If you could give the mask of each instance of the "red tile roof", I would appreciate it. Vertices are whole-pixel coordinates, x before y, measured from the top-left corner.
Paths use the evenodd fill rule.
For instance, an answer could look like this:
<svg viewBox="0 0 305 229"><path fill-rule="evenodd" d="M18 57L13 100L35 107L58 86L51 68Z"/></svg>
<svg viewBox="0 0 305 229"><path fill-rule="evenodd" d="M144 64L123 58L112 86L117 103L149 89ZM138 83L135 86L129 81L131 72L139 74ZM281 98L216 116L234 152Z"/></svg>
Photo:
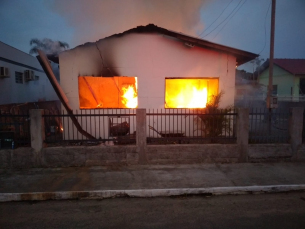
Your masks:
<svg viewBox="0 0 305 229"><path fill-rule="evenodd" d="M278 65L278 66L287 71L295 75L298 75L305 74L305 59L274 59L274 64Z"/></svg>

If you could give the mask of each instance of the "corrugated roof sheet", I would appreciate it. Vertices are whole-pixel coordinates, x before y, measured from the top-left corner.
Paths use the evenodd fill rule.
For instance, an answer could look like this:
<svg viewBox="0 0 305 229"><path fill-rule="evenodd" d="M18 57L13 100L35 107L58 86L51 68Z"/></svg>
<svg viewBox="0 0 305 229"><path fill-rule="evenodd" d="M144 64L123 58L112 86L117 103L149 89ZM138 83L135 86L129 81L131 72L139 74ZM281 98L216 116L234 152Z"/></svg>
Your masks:
<svg viewBox="0 0 305 229"><path fill-rule="evenodd" d="M298 75L305 74L305 59L274 59L274 64L275 64L287 71L295 75Z"/></svg>

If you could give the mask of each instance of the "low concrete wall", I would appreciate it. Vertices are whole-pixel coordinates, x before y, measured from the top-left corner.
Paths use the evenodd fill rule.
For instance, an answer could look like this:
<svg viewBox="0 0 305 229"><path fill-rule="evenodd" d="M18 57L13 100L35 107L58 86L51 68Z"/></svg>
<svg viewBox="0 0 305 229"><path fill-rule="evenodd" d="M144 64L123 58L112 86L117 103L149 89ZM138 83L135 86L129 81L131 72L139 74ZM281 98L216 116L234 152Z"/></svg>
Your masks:
<svg viewBox="0 0 305 229"><path fill-rule="evenodd" d="M12 150L13 149L1 150L0 153L0 168L27 168L38 167L39 156L35 151L33 148L19 148Z"/></svg>
<svg viewBox="0 0 305 229"><path fill-rule="evenodd" d="M297 159L295 160L300 161L301 161L305 162L305 144L303 144L299 146L297 150Z"/></svg>
<svg viewBox="0 0 305 229"><path fill-rule="evenodd" d="M165 145L147 146L147 152L148 162L151 164L174 164L197 163L231 163L238 162L239 155L237 144L229 144L231 145L223 144L205 144L203 145Z"/></svg>
<svg viewBox="0 0 305 229"><path fill-rule="evenodd" d="M283 160L298 161L305 160L305 150L302 144L303 113L304 108L292 108L291 113L289 130L290 132L290 144L263 144L249 145L249 110L240 108L237 113L236 126L236 136L237 140L236 144L217 144L185 145L181 144L177 145L147 145L146 126L146 109L137 109L136 118L136 146L107 146L83 147L79 146L75 147L64 147L44 148L44 133L43 128L44 123L41 110L33 110L30 115L31 120L31 145L33 149L26 149L8 150L0 151L0 168L46 167L92 166L99 165L122 164L167 164L198 163L225 163L246 162L275 161Z"/></svg>
<svg viewBox="0 0 305 229"><path fill-rule="evenodd" d="M248 147L248 160L251 162L264 162L283 161L292 161L293 153L293 152L291 144L249 144Z"/></svg>
<svg viewBox="0 0 305 229"><path fill-rule="evenodd" d="M56 147L48 148L44 149L42 155L43 161L42 165L45 167L59 167L82 166L93 166L104 165L121 164L119 165L128 164L138 164L138 154L136 151L136 146L106 146L100 147L92 146L90 147Z"/></svg>
<svg viewBox="0 0 305 229"><path fill-rule="evenodd" d="M136 146L76 146L72 147L54 147L44 148L40 153L31 148L23 148L0 150L0 169L19 168L50 167L71 167L88 166L111 165L130 165L139 163L139 156ZM205 144L201 145L147 145L147 154L148 164L178 164L201 163L237 163L240 155L237 144ZM248 162L293 161L293 152L290 144L250 144L248 147ZM305 146L304 144L298 148L299 160L305 160Z"/></svg>
<svg viewBox="0 0 305 229"><path fill-rule="evenodd" d="M89 147L79 146L77 147L55 147L45 148L37 154L33 148L23 148L3 150L0 151L0 169L15 168L23 168L46 167L74 167L87 166L110 165L138 164L138 154L136 151L136 146L95 146Z"/></svg>

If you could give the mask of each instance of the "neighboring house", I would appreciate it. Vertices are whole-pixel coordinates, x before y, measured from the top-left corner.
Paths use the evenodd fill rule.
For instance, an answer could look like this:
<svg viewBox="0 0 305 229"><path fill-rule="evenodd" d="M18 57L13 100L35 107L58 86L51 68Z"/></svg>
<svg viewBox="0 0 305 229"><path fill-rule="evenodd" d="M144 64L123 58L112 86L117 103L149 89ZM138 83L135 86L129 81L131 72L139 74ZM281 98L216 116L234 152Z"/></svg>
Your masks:
<svg viewBox="0 0 305 229"><path fill-rule="evenodd" d="M273 95L277 95L280 101L295 101L293 102L305 101L305 59L274 59L273 74ZM258 83L264 86L264 90L266 94L269 80L269 59L263 64L263 68L260 71L258 78Z"/></svg>
<svg viewBox="0 0 305 229"><path fill-rule="evenodd" d="M234 105L235 85L235 67L254 59L257 55L252 53L200 39L149 24L145 26L140 26L121 33L107 37L95 42L85 44L59 54L60 76L60 84L68 99L72 109L111 108L126 108L130 107L147 108L162 108L197 107L197 105L186 105L187 97L196 96L198 100L208 101L205 96L209 97L223 91L224 95L221 102L222 107ZM128 89L128 85L136 91L137 101L136 105L127 106L121 94Z"/></svg>
<svg viewBox="0 0 305 229"><path fill-rule="evenodd" d="M0 91L1 95L0 100L0 105L6 104L21 103L25 103L42 101L46 101L59 100L45 73L42 69L41 66L36 58L30 55L12 47L0 41Z"/></svg>

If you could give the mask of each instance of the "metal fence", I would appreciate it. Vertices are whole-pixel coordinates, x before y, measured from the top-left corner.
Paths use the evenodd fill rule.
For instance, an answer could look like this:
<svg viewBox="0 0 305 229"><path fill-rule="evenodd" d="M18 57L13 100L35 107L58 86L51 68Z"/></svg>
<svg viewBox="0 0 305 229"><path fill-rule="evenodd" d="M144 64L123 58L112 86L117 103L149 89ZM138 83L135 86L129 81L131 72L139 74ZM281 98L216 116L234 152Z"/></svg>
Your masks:
<svg viewBox="0 0 305 229"><path fill-rule="evenodd" d="M250 126L249 131L249 143L289 143L289 121L291 114L289 109L274 109L270 110L265 108L261 109L257 108L257 109L254 108L249 110L249 122Z"/></svg>
<svg viewBox="0 0 305 229"><path fill-rule="evenodd" d="M209 113L204 109L149 109L147 112L147 123L148 127L147 134L147 140L148 144L178 144L201 143L235 143L236 141L235 126L237 113L233 110L219 110Z"/></svg>
<svg viewBox="0 0 305 229"><path fill-rule="evenodd" d="M16 112L12 114L8 112L6 113L0 113L0 149L10 148L14 148L20 146L30 146L30 123L29 114L27 113Z"/></svg>
<svg viewBox="0 0 305 229"><path fill-rule="evenodd" d="M302 138L302 142L305 143L305 111L304 109L303 118L303 125Z"/></svg>
<svg viewBox="0 0 305 229"><path fill-rule="evenodd" d="M64 145L62 144L75 145L96 145L101 143L112 144L135 144L135 138L136 122L135 117L136 113L136 109L100 109L98 110L77 110L73 112L74 116L84 131L93 136L96 139L91 139L80 133L72 121L71 116L65 111L60 114L45 114L43 115L45 122L45 136L46 134L45 142L52 145L57 144Z"/></svg>
<svg viewBox="0 0 305 229"><path fill-rule="evenodd" d="M146 114L147 132L147 140L148 144L185 144L208 143L236 143L236 122L237 112L234 110L220 110L213 113L206 113L205 109L148 109ZM73 123L69 115L64 110L61 114L47 113L43 114L45 129L45 141L49 146L58 145L96 145L101 143L112 144L136 144L136 109L102 109L100 110L81 110L74 111L74 115L83 130L93 136L96 139L90 139L79 132ZM291 114L288 109L273 109L270 113L268 109L249 109L249 143L289 143L289 121ZM28 113L20 113L16 114L2 113L0 116L0 148L8 148L20 146L30 146L30 119ZM305 135L305 127L303 128L303 143ZM304 114L304 126L305 126L305 112Z"/></svg>

